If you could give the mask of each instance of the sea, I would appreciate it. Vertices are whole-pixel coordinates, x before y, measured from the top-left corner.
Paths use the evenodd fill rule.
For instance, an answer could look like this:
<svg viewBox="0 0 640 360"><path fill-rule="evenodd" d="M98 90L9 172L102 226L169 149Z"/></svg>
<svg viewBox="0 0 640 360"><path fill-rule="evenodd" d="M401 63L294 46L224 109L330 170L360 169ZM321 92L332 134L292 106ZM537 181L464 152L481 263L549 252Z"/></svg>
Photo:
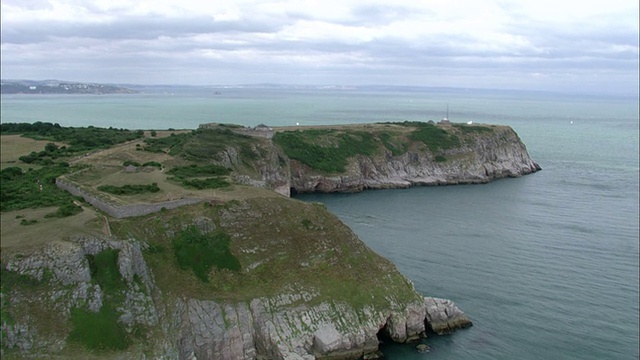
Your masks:
<svg viewBox="0 0 640 360"><path fill-rule="evenodd" d="M505 179L482 185L439 186L392 190L374 190L353 194L317 194L296 196L303 201L322 202L376 252L392 261L423 295L452 299L475 324L446 337L433 335L422 341L431 348L426 354L417 352L414 345L385 345L382 349L388 359L639 359L639 134L638 96L622 97L537 92L434 88L310 88L236 87L197 88L155 87L134 95L2 95L1 122L50 122L68 126L93 126L138 129L192 129L207 122L278 126L345 124L396 121L437 121L448 114L450 121L510 125L519 135L532 157L543 170L523 177Z"/></svg>

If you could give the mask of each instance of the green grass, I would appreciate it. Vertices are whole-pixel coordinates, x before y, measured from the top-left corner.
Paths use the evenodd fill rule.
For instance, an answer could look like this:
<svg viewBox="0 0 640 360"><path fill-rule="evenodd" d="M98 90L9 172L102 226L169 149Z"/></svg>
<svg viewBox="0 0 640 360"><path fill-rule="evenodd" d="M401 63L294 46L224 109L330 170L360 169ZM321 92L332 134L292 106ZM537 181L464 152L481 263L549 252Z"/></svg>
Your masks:
<svg viewBox="0 0 640 360"><path fill-rule="evenodd" d="M178 234L176 238L172 241L175 257L179 266L184 270L191 269L197 278L204 282L208 282L210 269L215 266L218 269L226 269L234 271L240 270L240 264L238 260L230 251L229 247L231 239L226 233L219 231L209 234L203 234L196 226L190 226Z"/></svg>
<svg viewBox="0 0 640 360"><path fill-rule="evenodd" d="M68 147L64 146L59 148L51 146L49 150L45 149L45 153L38 157L52 156L52 157L69 155L96 149L107 148L120 143L133 140L138 139L144 136L144 132L140 130L135 131L131 130L108 128L108 129L91 126L85 127L63 127L57 124L42 122L37 122L32 124L26 123L6 123L0 124L0 133L5 134L21 134L26 137L37 140L47 140L68 143Z"/></svg>
<svg viewBox="0 0 640 360"><path fill-rule="evenodd" d="M201 161L205 159L215 159L219 153L230 147L237 148L242 156L250 159L258 157L253 150L253 146L260 140L246 135L237 134L226 127L211 129L199 129L192 132L180 145L173 148L169 154L176 156L180 156L185 159L195 161Z"/></svg>
<svg viewBox="0 0 640 360"><path fill-rule="evenodd" d="M68 337L69 341L76 342L91 350L103 351L108 350L124 350L130 345L130 339L123 324L119 322L119 315L116 309L122 298L121 292L126 288L126 284L119 271L117 261L120 250L110 248L93 255L87 255L92 281L98 284L103 292L103 303L99 312L95 313L83 308L75 308L71 310L71 319L72 329Z"/></svg>
<svg viewBox="0 0 640 360"><path fill-rule="evenodd" d="M102 288L105 293L112 295L119 290L124 288L125 284L123 279L119 271L117 262L119 250L110 248L94 255L87 255L92 279Z"/></svg>
<svg viewBox="0 0 640 360"><path fill-rule="evenodd" d="M378 139L370 133L357 131L343 132L336 130L317 130L279 132L274 136L273 141L280 146L288 157L299 161L316 170L327 173L340 173L345 171L349 158L358 155L373 155L380 147Z"/></svg>
<svg viewBox="0 0 640 360"><path fill-rule="evenodd" d="M407 152L408 148L408 144L400 140L396 134L395 136L388 132L379 132L378 135L379 139L388 150L391 151L393 156L398 156L403 154Z"/></svg>
<svg viewBox="0 0 640 360"><path fill-rule="evenodd" d="M174 154L179 153L182 149L184 145L193 135L192 133L183 133L179 134L171 133L171 135L167 137L148 139L144 139L145 145L142 149L149 152L156 153L165 153Z"/></svg>
<svg viewBox="0 0 640 360"><path fill-rule="evenodd" d="M104 351L107 350L125 350L130 344L126 331L123 325L118 320L119 316L113 307L105 303L97 314L84 309L76 308L71 310L71 321L73 328L68 337L69 341L80 343L90 350Z"/></svg>
<svg viewBox="0 0 640 360"><path fill-rule="evenodd" d="M415 141L419 141L423 143L434 153L439 151L453 148L461 145L459 138L455 135L441 128L431 124L425 123L413 122L411 123L405 123L411 126L415 126L417 129L409 134L409 138Z"/></svg>

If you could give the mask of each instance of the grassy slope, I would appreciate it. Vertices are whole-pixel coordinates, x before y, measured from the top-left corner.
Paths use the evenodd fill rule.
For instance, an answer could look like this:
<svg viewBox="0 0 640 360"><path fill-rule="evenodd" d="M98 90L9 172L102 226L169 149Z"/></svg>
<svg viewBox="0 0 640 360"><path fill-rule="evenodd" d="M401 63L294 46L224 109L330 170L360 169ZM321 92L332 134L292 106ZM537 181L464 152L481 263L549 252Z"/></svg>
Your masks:
<svg viewBox="0 0 640 360"><path fill-rule="evenodd" d="M447 150L458 148L464 144L472 142L476 136L482 136L494 132L494 126L458 124L449 125L435 125L417 122L405 122L403 123L387 123L359 125L303 127L299 128L286 127L277 129L277 133L274 140L292 160L296 160L317 172L327 174L336 174L345 172L349 160L359 155L370 156L384 156L387 152L394 156L400 156L411 150L433 154L435 161L446 161L445 154Z"/></svg>
<svg viewBox="0 0 640 360"><path fill-rule="evenodd" d="M416 296L411 285L397 271L395 266L366 247L350 230L321 205L304 203L296 200L279 197L236 201L213 207L197 205L171 212L160 213L140 218L112 221L112 228L119 237L132 236L150 243L152 251L145 252L145 257L154 272L159 286L167 294L232 302L247 301L255 298L302 291L317 294L313 302L333 300L346 302L358 308L368 305L383 307L389 306L387 297L394 297L401 302L415 300ZM236 271L212 269L208 283L198 280L191 271L179 269L171 245L172 235L194 222L209 230L222 230L231 236L231 251L240 262L242 270Z"/></svg>

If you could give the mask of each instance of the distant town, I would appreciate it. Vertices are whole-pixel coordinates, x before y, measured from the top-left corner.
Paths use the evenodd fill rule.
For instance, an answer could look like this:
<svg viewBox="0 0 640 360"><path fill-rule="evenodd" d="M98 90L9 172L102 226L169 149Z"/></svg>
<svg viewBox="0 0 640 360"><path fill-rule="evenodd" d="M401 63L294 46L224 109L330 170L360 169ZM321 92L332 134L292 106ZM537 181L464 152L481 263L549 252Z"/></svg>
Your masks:
<svg viewBox="0 0 640 360"><path fill-rule="evenodd" d="M98 95L103 94L130 94L137 93L137 91L127 88L114 85L110 85L90 83L68 82L52 80L44 81L12 80L2 80L0 83L0 93L5 94L94 94Z"/></svg>

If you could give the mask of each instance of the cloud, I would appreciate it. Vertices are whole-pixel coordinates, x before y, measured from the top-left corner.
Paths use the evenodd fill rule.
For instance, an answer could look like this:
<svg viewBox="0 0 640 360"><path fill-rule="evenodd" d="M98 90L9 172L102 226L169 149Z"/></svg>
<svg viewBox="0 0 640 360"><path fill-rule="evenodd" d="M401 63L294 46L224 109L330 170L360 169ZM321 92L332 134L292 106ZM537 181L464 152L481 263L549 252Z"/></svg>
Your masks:
<svg viewBox="0 0 640 360"><path fill-rule="evenodd" d="M58 78L87 81L206 84L274 81L290 83L304 82L358 84L394 84L475 87L506 86L514 79L521 79L514 86L525 88L552 89L560 85L584 89L584 81L596 87L617 87L636 92L638 72L638 3L627 0L610 0L606 3L542 0L534 2L488 0L460 1L431 0L418 2L405 0L389 1L287 0L241 0L225 2L176 1L72 0L29 1L2 0L2 78Z"/></svg>

